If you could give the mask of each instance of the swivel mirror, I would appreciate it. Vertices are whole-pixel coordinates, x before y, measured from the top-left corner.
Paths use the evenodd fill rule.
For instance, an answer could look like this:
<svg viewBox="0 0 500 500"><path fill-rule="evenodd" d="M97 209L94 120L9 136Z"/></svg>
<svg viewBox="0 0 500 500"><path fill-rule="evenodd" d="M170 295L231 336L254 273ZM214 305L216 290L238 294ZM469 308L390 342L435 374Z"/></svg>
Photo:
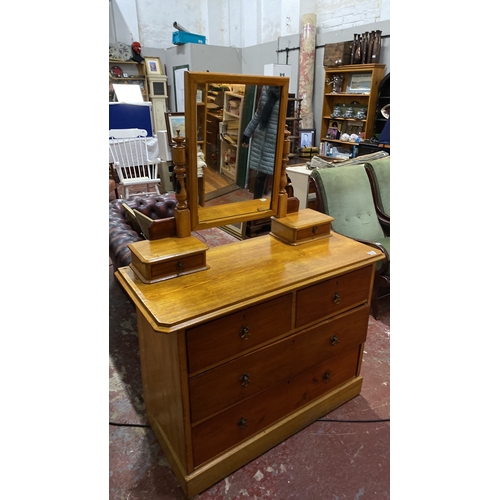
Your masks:
<svg viewBox="0 0 500 500"><path fill-rule="evenodd" d="M192 230L194 230L264 218L277 215L288 95L288 78L265 76L186 71L185 76L185 104L187 163L186 181Z"/></svg>

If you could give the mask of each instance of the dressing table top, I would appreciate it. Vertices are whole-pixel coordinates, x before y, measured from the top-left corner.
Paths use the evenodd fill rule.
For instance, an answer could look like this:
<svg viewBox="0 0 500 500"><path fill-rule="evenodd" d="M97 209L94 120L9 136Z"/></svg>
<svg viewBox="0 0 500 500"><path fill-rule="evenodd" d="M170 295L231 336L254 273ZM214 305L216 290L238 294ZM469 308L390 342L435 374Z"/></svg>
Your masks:
<svg viewBox="0 0 500 500"><path fill-rule="evenodd" d="M145 284L138 278L130 267L123 267L116 272L116 276L136 305L145 315L152 326L158 331L171 332L220 316L238 308L261 302L298 286L305 286L321 277L327 278L348 272L383 259L383 255L380 251L333 232L330 237L297 246L288 245L268 235L211 248L207 252L207 262L209 269L157 283Z"/></svg>

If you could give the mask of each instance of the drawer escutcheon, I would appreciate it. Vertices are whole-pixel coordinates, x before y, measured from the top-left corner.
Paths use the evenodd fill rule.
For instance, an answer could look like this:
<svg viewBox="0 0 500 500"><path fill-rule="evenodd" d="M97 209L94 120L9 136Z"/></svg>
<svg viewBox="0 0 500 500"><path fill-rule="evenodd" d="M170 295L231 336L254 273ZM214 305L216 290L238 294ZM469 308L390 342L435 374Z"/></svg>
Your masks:
<svg viewBox="0 0 500 500"><path fill-rule="evenodd" d="M241 383L241 385L245 387L249 385L250 383L250 375L246 373L244 373L239 379Z"/></svg>
<svg viewBox="0 0 500 500"><path fill-rule="evenodd" d="M240 336L242 340L249 340L250 336L249 327L247 326L243 326L240 331Z"/></svg>

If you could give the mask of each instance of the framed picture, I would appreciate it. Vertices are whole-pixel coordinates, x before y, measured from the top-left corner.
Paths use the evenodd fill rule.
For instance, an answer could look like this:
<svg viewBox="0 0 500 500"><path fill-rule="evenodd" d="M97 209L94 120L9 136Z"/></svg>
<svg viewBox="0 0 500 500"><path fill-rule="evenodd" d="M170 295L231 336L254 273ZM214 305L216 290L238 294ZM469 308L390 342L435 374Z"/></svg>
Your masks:
<svg viewBox="0 0 500 500"><path fill-rule="evenodd" d="M328 130L327 131L326 138L337 139L340 137L341 131L340 133L341 127L339 127L338 121L333 120L329 120Z"/></svg>
<svg viewBox="0 0 500 500"><path fill-rule="evenodd" d="M299 129L299 140L300 148L306 148L315 147L315 129Z"/></svg>
<svg viewBox="0 0 500 500"><path fill-rule="evenodd" d="M144 61L146 68L146 74L149 75L160 75L164 74L162 72L161 61L159 57L146 57L145 56Z"/></svg>
<svg viewBox="0 0 500 500"><path fill-rule="evenodd" d="M173 66L174 84L174 95L176 106L176 112L184 112L184 73L189 70L189 65L183 65L179 66Z"/></svg>
<svg viewBox="0 0 500 500"><path fill-rule="evenodd" d="M184 113L174 113L169 112L165 113L167 125L167 130L170 147L175 145L173 138L177 136L177 130L180 136L185 137L185 117Z"/></svg>
<svg viewBox="0 0 500 500"><path fill-rule="evenodd" d="M369 93L371 86L371 73L356 73L351 75L346 89L346 93Z"/></svg>

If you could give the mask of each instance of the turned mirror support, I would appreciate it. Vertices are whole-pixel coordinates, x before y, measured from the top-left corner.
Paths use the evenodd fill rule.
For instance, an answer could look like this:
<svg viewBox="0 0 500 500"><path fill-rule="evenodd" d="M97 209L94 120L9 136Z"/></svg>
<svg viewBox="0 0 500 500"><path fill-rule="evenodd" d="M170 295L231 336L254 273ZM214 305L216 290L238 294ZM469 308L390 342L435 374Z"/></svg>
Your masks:
<svg viewBox="0 0 500 500"><path fill-rule="evenodd" d="M187 203L187 193L185 184L186 174L186 157L185 138L180 136L180 132L177 130L177 136L173 138L175 144L172 150L172 158L174 166L174 170L177 182L176 193L177 205L174 212L176 223L176 232L178 237L186 237L191 235L190 218L190 214Z"/></svg>
<svg viewBox="0 0 500 500"><path fill-rule="evenodd" d="M288 196L285 188L287 184L286 168L288 163L288 158L290 151L290 143L289 139L290 133L286 125L284 135L283 149L282 162L280 176L280 188L278 196L278 208L276 216L277 218L281 218L286 217L287 212L287 208Z"/></svg>

